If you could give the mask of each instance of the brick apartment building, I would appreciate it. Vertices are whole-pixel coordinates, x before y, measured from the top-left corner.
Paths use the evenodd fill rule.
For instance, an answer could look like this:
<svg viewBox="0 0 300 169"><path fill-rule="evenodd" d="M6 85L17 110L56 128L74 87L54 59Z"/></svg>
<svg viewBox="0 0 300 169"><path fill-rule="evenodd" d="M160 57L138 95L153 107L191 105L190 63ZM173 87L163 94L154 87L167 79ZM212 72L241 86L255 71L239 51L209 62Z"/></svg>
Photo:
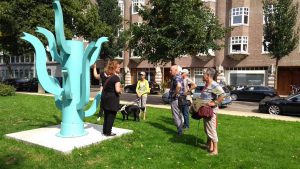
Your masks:
<svg viewBox="0 0 300 169"><path fill-rule="evenodd" d="M233 31L225 38L225 47L221 50L213 52L214 56L210 57L201 55L197 56L185 56L179 59L176 59L176 63L185 68L189 69L191 78L198 83L202 82L203 69L207 67L215 67L219 72L218 80L223 80L230 85L264 85L274 86L274 69L275 61L268 56L268 51L265 50L262 44L263 38L263 30L264 20L262 0L203 0L212 10L223 25L227 27L234 27ZM169 79L170 63L163 66L161 65L155 66L150 64L145 61L141 61L139 56L134 56L133 50L124 51L123 56L117 58L122 63L123 71L123 76L126 84L130 84L136 82L140 71L144 71L148 74L148 79L160 83ZM289 94L292 84L300 85L300 50L299 45L290 55L283 58L279 63L277 87L280 94ZM135 6L146 5L149 0L119 0L119 6L121 7L124 20L124 29L128 29L128 24L125 24L125 21L133 23L139 23L143 22L142 18L136 13ZM103 66L100 60L99 66Z"/></svg>
<svg viewBox="0 0 300 169"><path fill-rule="evenodd" d="M208 67L215 67L219 73L218 80L223 80L230 85L265 85L274 86L274 67L275 61L268 56L268 52L264 50L262 43L263 39L263 31L264 17L262 7L262 0L203 0L212 10L224 26L234 28L225 40L225 47L221 50L212 52L213 56L185 56L175 61L176 63L185 68L189 69L191 78L198 83L202 83L203 70ZM141 61L140 56L135 56L133 50L123 51L122 55L115 58L120 61L122 68L122 72L121 76L125 83L125 85L137 82L139 72L144 71L147 73L148 80L155 81L159 83L166 82L170 79L169 71L171 64L153 66L145 61ZM283 58L279 63L277 87L280 94L288 94L291 89L290 84L300 85L300 44L290 55ZM134 7L147 4L148 0L119 0L119 4L123 18L123 29L129 29L128 22L135 23L140 23L144 21L138 14ZM35 77L34 62L34 57L22 56L16 56L11 58L11 63L15 78L26 77ZM59 64L50 60L47 64L48 72L53 76L61 76ZM0 80L8 77L8 72L0 53ZM100 59L97 63L97 67L103 70L104 65L104 61ZM91 76L91 85L99 83ZM293 0L296 2L300 0Z"/></svg>

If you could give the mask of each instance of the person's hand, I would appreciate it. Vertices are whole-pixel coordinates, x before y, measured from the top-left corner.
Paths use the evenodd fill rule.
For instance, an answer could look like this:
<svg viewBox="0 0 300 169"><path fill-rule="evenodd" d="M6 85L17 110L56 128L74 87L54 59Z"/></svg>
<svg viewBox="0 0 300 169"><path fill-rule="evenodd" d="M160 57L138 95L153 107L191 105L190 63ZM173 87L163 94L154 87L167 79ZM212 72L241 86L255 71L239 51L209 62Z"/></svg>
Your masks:
<svg viewBox="0 0 300 169"><path fill-rule="evenodd" d="M138 98L142 97L141 96L141 94L139 93L137 93Z"/></svg>
<svg viewBox="0 0 300 169"><path fill-rule="evenodd" d="M96 69L96 64L97 63L93 64L93 68Z"/></svg>
<svg viewBox="0 0 300 169"><path fill-rule="evenodd" d="M211 107L217 106L215 105L217 104L213 101L211 101L206 104Z"/></svg>

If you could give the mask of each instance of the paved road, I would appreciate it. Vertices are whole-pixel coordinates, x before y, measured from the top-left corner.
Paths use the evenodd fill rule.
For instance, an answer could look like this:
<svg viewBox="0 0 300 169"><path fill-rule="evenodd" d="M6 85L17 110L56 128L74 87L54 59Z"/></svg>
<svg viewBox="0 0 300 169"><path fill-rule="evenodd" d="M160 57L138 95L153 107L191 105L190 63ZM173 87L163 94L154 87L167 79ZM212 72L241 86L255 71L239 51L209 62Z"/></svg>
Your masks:
<svg viewBox="0 0 300 169"><path fill-rule="evenodd" d="M236 101L229 105L225 108L224 109L231 111L251 112L258 112L258 102L248 102ZM167 105L162 102L162 100L161 95L149 94L147 100L147 104L158 105ZM135 94L131 93L123 93L121 96L121 100L123 101L132 102L136 100L137 98ZM94 96L97 91L97 89L91 89L91 97L95 97Z"/></svg>

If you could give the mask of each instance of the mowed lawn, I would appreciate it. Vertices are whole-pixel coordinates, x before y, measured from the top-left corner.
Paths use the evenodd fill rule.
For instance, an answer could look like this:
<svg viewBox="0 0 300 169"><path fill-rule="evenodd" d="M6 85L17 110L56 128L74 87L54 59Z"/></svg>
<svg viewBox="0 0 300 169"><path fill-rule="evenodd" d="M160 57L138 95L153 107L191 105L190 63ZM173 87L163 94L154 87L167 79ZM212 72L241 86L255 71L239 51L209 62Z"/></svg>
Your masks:
<svg viewBox="0 0 300 169"><path fill-rule="evenodd" d="M123 168L127 169L134 168L173 168L197 168L201 169L212 168L228 169L241 168L263 168L267 169L272 168L284 169L291 168L300 169L300 123L261 119L220 115L218 117L219 151L219 155L215 157L208 156L207 151L201 148L199 143L204 143L206 139L203 129L203 124L202 120L198 129L198 121L191 120L191 128L185 132L183 137L179 138L176 137L176 129L169 109L148 108L148 117L146 121L134 122L132 118L128 121L122 121L122 117L119 112L114 126L134 130L133 134L128 135L84 148L75 150L70 154L66 155L53 150L9 139L4 137L5 134L59 124L61 119L61 114L55 106L53 97L18 95L10 97L0 97L0 168L60 168L114 168ZM87 122L96 123L96 115L86 119ZM104 123L101 119L100 124Z"/></svg>

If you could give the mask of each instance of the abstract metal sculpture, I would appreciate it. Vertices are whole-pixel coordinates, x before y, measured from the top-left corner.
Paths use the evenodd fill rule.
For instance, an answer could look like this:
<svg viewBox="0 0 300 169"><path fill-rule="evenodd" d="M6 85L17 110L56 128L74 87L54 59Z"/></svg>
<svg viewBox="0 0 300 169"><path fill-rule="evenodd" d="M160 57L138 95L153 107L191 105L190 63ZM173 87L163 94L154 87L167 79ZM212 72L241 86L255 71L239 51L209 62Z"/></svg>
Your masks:
<svg viewBox="0 0 300 169"><path fill-rule="evenodd" d="M77 137L86 135L87 133L84 129L84 118L91 116L95 113L102 93L98 93L95 97L91 107L85 111L85 106L88 104L90 95L90 66L96 62L100 52L102 43L109 41L106 37L99 38L96 43L92 41L84 51L84 42L65 39L63 23L63 15L61 6L59 0L53 0L53 4L55 12L55 26L56 42L54 35L48 30L44 28L38 27L36 31L42 34L47 38L51 56L54 60L61 64L62 69L63 83L61 88L57 79L48 75L46 65L47 58L45 49L41 41L31 34L25 33L23 39L29 42L34 46L36 55L36 70L38 79L42 87L48 92L54 94L56 106L62 111L62 119L60 132L56 136L63 137ZM60 53L60 55L56 47L58 46Z"/></svg>

